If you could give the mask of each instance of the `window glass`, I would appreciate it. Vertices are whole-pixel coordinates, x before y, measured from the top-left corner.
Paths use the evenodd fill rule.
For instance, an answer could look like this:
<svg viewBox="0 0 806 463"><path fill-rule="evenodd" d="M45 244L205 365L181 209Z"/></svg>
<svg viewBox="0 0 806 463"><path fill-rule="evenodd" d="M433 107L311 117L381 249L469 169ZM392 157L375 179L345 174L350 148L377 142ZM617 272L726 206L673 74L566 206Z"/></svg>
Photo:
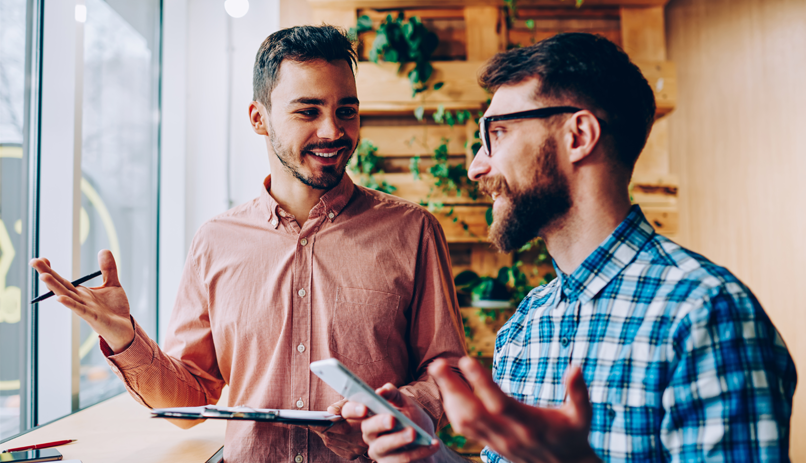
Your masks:
<svg viewBox="0 0 806 463"><path fill-rule="evenodd" d="M23 235L27 219L23 200L25 196L25 173L22 148L24 119L26 0L0 0L0 440L20 432L21 380L25 372L24 357L26 338L22 310L22 294L25 287L26 263Z"/></svg>
<svg viewBox="0 0 806 463"><path fill-rule="evenodd" d="M159 102L158 94L160 3L153 0L119 1L86 0L87 16L84 32L83 112L82 129L82 208L80 212L81 268L83 275L98 271L97 254L101 249L110 249L115 257L120 279L129 299L132 315L151 337L156 337L157 154ZM111 371L98 346L98 336L82 320L80 356L81 360L80 407L84 408L123 391L123 385Z"/></svg>

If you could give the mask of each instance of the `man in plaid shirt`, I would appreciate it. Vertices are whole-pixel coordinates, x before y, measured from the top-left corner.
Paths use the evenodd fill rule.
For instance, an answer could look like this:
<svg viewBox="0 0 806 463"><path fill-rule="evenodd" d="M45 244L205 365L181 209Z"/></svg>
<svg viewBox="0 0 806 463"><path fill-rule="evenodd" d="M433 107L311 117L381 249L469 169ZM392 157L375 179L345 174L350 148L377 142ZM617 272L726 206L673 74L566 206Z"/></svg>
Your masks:
<svg viewBox="0 0 806 463"><path fill-rule="evenodd" d="M494 200L494 219L489 238L501 251L515 250L536 236L544 238L559 277L531 292L497 336L492 379L476 361L465 357L460 364L473 392L442 362L434 362L429 370L440 386L447 415L456 431L487 446L481 454L484 462L579 461L789 461L789 426L796 375L794 364L780 335L749 289L727 270L657 234L638 206L630 204L628 187L636 159L644 146L655 115L654 96L646 80L620 49L603 38L579 33L558 35L530 47L511 50L493 57L479 81L495 94L479 128L483 146L469 173ZM379 414L361 424L371 457L379 461L465 461L436 440L430 447L405 448L413 439L411 428L392 434L393 417ZM378 391L424 427L431 424L414 403L388 384ZM366 407L350 402L343 411L345 417L365 417Z"/></svg>

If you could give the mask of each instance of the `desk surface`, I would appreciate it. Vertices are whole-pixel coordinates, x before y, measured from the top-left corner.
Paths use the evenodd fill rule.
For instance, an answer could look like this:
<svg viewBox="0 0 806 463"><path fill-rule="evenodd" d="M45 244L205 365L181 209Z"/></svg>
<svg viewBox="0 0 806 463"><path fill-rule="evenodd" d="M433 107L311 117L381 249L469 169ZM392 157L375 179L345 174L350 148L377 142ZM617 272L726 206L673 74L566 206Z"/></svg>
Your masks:
<svg viewBox="0 0 806 463"><path fill-rule="evenodd" d="M78 441L68 445L57 447L66 460L77 459L84 463L107 463L111 462L132 463L152 462L157 463L204 463L223 445L226 420L208 420L187 430L183 430L163 419L151 419L149 410L124 393L94 406L33 430L23 435L2 444L0 449L11 448L66 439L78 439ZM227 404L225 396L220 403Z"/></svg>

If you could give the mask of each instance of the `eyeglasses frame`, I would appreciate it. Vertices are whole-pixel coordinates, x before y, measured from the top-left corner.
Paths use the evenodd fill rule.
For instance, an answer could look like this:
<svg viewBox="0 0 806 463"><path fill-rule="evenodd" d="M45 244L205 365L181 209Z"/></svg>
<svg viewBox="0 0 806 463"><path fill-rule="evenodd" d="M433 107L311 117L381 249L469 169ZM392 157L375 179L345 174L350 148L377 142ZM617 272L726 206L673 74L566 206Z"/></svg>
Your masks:
<svg viewBox="0 0 806 463"><path fill-rule="evenodd" d="M580 108L569 106L551 106L530 110L500 115L486 116L479 119L479 134L484 148L488 157L492 157L491 148L491 143L489 135L489 124L493 122L509 120L528 119L541 119L550 117L559 114L570 113L574 113L584 110Z"/></svg>

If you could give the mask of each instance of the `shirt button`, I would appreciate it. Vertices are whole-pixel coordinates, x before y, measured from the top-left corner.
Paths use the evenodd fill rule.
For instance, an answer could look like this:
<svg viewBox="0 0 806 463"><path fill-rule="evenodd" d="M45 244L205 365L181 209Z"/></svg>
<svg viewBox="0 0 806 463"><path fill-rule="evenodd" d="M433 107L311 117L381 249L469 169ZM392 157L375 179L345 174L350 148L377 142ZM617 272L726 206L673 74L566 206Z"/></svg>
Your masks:
<svg viewBox="0 0 806 463"><path fill-rule="evenodd" d="M271 225L276 227L278 225L278 221L276 219L272 219L270 223L271 223Z"/></svg>
<svg viewBox="0 0 806 463"><path fill-rule="evenodd" d="M297 408L302 408L304 405L304 403L302 399L299 399L296 403Z"/></svg>
<svg viewBox="0 0 806 463"><path fill-rule="evenodd" d="M300 344L299 344L297 348L298 352L303 353L305 351L305 347L302 343Z"/></svg>
<svg viewBox="0 0 806 463"><path fill-rule="evenodd" d="M301 246L306 246L308 242L306 238L302 238L300 241Z"/></svg>
<svg viewBox="0 0 806 463"><path fill-rule="evenodd" d="M303 461L304 460L302 455L298 454L294 459L295 463L302 463Z"/></svg>
<svg viewBox="0 0 806 463"><path fill-rule="evenodd" d="M332 212L329 212L328 214L328 218L333 219L335 216L336 215Z"/></svg>
<svg viewBox="0 0 806 463"><path fill-rule="evenodd" d="M301 289L298 291L298 295L301 297L305 297L306 293L307 292L303 289Z"/></svg>
<svg viewBox="0 0 806 463"><path fill-rule="evenodd" d="M562 337L562 338L560 341L563 348L567 347L569 343L569 339L566 337Z"/></svg>

